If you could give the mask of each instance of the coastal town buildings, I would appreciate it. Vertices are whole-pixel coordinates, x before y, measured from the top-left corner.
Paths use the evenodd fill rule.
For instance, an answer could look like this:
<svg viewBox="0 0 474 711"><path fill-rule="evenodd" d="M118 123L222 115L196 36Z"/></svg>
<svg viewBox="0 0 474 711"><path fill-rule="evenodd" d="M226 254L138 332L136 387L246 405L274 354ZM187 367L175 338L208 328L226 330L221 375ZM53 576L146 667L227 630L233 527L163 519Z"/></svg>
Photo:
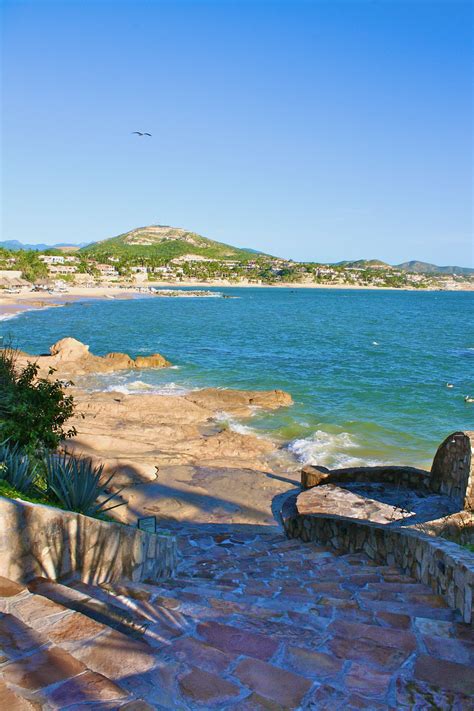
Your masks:
<svg viewBox="0 0 474 711"><path fill-rule="evenodd" d="M199 247L200 253L187 252L194 245L193 238L179 236L185 243L186 253L175 256L167 247L157 253L151 239L145 244L141 238L137 241L131 232L133 239L125 248L107 247L107 241L98 244L96 249L75 250L73 254L52 250L34 252L21 250L13 251L0 247L0 270L18 272L31 284L48 277L83 284L85 274L87 282L98 283L117 282L125 284L143 282L168 282L242 285L290 285L374 288L386 288L446 290L474 289L474 275L467 270L459 269L453 273L448 266L446 270L430 271L431 264L418 271L420 263L409 263L395 267L376 260L362 260L332 264L312 262L299 262L258 253L249 255L249 249L240 256L230 253L237 250L224 245L229 252L218 258L215 247Z"/></svg>

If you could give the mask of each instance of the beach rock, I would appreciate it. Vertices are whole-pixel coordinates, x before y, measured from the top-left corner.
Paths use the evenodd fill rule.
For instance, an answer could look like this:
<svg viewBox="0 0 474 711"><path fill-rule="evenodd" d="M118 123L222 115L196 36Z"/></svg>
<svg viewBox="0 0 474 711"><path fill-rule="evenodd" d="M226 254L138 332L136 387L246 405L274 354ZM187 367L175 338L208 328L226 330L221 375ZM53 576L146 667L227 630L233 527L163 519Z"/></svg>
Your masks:
<svg viewBox="0 0 474 711"><path fill-rule="evenodd" d="M77 427L77 436L64 442L63 446L72 453L86 455L105 465L105 474L116 473L110 485L116 490L125 487L119 495L130 505L114 509L112 515L121 520L133 520L138 516L152 515L184 521L256 523L260 525L273 522L272 508L275 498L298 485L297 464L277 443L249 431L244 433L222 428L220 414L224 408L235 417L249 415L249 401L270 402L270 409L275 408L278 402L287 403L290 397L272 393L210 389L205 391L176 395L146 394L125 394L121 392L85 392L78 389L72 390L76 404L76 414L69 424ZM205 401L214 405L205 406Z"/></svg>
<svg viewBox="0 0 474 711"><path fill-rule="evenodd" d="M134 362L134 367L139 368L161 368L170 366L170 363L160 354L156 353L149 356L137 356Z"/></svg>
<svg viewBox="0 0 474 711"><path fill-rule="evenodd" d="M135 367L135 362L128 354L117 352L112 352L105 355L104 358L112 362L117 369L131 369Z"/></svg>
<svg viewBox="0 0 474 711"><path fill-rule="evenodd" d="M50 347L50 355L59 360L69 361L76 360L89 356L89 346L71 337L67 337L58 341Z"/></svg>
<svg viewBox="0 0 474 711"><path fill-rule="evenodd" d="M307 489L319 485L324 481L328 479L330 475L330 470L325 467L308 465L301 470L301 484L303 489Z"/></svg>
<svg viewBox="0 0 474 711"><path fill-rule="evenodd" d="M201 406L214 410L221 410L235 414L250 414L254 407L271 410L291 406L293 402L291 395L281 390L261 391L228 390L211 388L207 388L190 393L186 397L186 399Z"/></svg>
<svg viewBox="0 0 474 711"><path fill-rule="evenodd" d="M136 368L165 367L171 365L163 356L157 353L147 356L139 356L136 361L126 353L112 352L102 356L93 355L89 350L89 346L72 337L67 337L60 340L51 346L49 356L30 356L26 354L18 354L18 363L21 368L33 359L39 367L39 374L43 377L48 377L50 368L54 368L54 378L68 378L98 373L105 373Z"/></svg>

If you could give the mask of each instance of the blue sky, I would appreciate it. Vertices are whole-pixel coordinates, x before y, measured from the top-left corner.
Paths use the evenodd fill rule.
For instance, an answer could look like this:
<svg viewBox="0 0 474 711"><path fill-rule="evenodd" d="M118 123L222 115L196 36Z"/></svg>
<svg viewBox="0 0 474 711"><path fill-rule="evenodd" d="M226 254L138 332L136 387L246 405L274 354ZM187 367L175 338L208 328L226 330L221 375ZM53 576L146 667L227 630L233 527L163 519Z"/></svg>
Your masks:
<svg viewBox="0 0 474 711"><path fill-rule="evenodd" d="M296 259L322 261L375 257L394 263L411 258L446 264L472 265L472 4L455 0L351 0L271 2L92 1L30 2L3 0L2 239L54 242L99 240L141 225L157 223L184 227L218 240ZM130 135L133 130L151 131L152 139Z"/></svg>

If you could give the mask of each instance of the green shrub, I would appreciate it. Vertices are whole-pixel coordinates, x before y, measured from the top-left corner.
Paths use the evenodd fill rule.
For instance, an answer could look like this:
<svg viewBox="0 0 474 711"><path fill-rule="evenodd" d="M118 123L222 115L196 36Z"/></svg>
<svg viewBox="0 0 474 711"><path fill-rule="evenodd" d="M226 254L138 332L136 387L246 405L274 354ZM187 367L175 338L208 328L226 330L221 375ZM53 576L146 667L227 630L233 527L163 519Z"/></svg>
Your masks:
<svg viewBox="0 0 474 711"><path fill-rule="evenodd" d="M4 480L17 490L25 493L31 490L37 478L37 465L33 464L27 454L21 451L17 445L11 446L4 442L0 447L0 478Z"/></svg>
<svg viewBox="0 0 474 711"><path fill-rule="evenodd" d="M110 475L106 481L101 483L104 465L94 466L90 460L82 458L72 458L65 454L61 455L50 454L45 459L47 490L53 493L65 508L85 514L95 516L99 513L103 513L124 504L120 502L110 506L106 505L117 497L117 493L107 494L106 490L115 473Z"/></svg>
<svg viewBox="0 0 474 711"><path fill-rule="evenodd" d="M28 281L33 282L40 278L46 278L48 275L48 270L46 265L40 260L37 252L32 250L19 250L13 254L16 261L15 268L22 271L22 277Z"/></svg>
<svg viewBox="0 0 474 711"><path fill-rule="evenodd" d="M74 412L74 399L63 392L64 382L38 377L39 367L34 363L29 363L23 369L17 368L17 352L10 348L0 349L0 441L8 440L11 445L15 444L31 453L39 449L55 449L63 438L74 436L76 432L74 428L65 431L64 425ZM54 370L50 368L49 375L53 374Z"/></svg>

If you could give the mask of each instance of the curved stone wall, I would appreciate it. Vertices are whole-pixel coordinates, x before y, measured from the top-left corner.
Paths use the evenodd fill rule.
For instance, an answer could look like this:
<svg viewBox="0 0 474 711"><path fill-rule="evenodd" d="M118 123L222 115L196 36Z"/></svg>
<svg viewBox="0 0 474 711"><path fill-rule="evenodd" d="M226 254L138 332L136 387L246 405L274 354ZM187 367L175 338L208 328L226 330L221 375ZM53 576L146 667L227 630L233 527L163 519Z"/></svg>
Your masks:
<svg viewBox="0 0 474 711"><path fill-rule="evenodd" d="M296 494L286 500L281 513L283 526L289 538L299 538L307 542L312 541L346 552L363 552L376 562L396 566L419 581L430 586L433 591L443 596L450 607L459 611L465 622L469 623L473 621L474 555L456 544L443 539L422 534L410 529L394 528L379 524L338 516L320 516L313 514L299 514L296 505Z"/></svg>
<svg viewBox="0 0 474 711"><path fill-rule="evenodd" d="M381 482L394 484L409 488L428 488L430 477L430 472L412 467L394 466L355 467L330 470L322 467L307 465L301 471L301 483L303 488L309 488L323 484L338 484L350 482Z"/></svg>
<svg viewBox="0 0 474 711"><path fill-rule="evenodd" d="M468 431L466 432L456 432L448 436L440 446L437 451L433 461L429 484L431 489L436 492L447 495L456 500L463 509L470 510L474 509L474 432Z"/></svg>
<svg viewBox="0 0 474 711"><path fill-rule="evenodd" d="M356 467L331 470L319 466L307 465L301 470L301 484L304 489L325 484L342 484L350 482L376 482L399 485L403 487L429 490L450 497L458 504L460 509L470 511L474 510L474 431L458 431L449 435L439 447L435 455L430 472L412 467L392 466Z"/></svg>

